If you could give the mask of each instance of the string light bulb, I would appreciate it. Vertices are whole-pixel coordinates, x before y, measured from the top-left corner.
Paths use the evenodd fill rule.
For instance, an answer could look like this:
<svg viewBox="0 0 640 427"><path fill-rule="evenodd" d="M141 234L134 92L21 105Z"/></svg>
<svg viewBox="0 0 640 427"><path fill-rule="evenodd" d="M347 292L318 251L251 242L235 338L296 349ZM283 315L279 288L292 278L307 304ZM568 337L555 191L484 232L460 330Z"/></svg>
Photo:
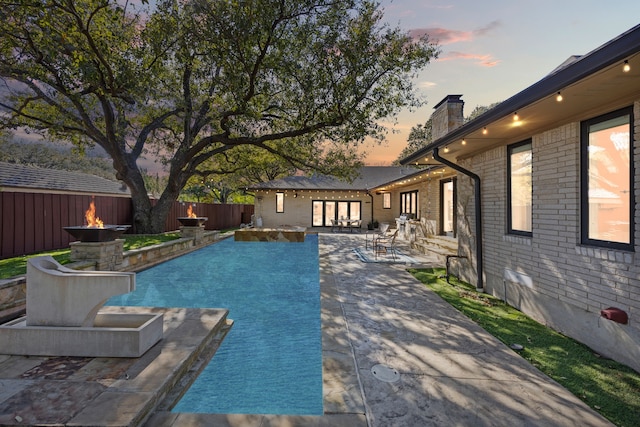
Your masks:
<svg viewBox="0 0 640 427"><path fill-rule="evenodd" d="M516 122L520 120L519 116L517 112L514 112L513 119L513 121L517 121Z"/></svg>
<svg viewBox="0 0 640 427"><path fill-rule="evenodd" d="M630 63L629 65L628 60L625 60L623 64L623 68L622 69L625 73L630 71L631 70Z"/></svg>
<svg viewBox="0 0 640 427"><path fill-rule="evenodd" d="M560 91L557 92L556 100L557 102L561 102L563 99L563 97Z"/></svg>
<svg viewBox="0 0 640 427"><path fill-rule="evenodd" d="M444 150L445 153L448 153L449 151L449 147L445 147Z"/></svg>
<svg viewBox="0 0 640 427"><path fill-rule="evenodd" d="M488 131L486 127L484 127L482 131L483 136L484 135L487 135L488 133Z"/></svg>
<svg viewBox="0 0 640 427"><path fill-rule="evenodd" d="M462 145L466 145L466 140L464 139L462 139L462 143L461 141Z"/></svg>

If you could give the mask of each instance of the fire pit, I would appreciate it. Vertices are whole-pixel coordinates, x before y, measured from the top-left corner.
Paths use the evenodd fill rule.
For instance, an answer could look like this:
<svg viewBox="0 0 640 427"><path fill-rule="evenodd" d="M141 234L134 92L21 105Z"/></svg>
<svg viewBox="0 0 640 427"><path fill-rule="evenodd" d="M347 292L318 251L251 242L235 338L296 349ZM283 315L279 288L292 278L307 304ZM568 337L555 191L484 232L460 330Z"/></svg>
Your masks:
<svg viewBox="0 0 640 427"><path fill-rule="evenodd" d="M208 217L178 217L178 221L184 226L192 227L201 226L208 220Z"/></svg>
<svg viewBox="0 0 640 427"><path fill-rule="evenodd" d="M179 217L177 218L181 225L188 227L199 227L203 225L208 219L208 217L198 217L193 210L192 205L189 205L187 209L187 217Z"/></svg>
<svg viewBox="0 0 640 427"><path fill-rule="evenodd" d="M106 242L113 241L130 228L130 225L104 225L102 220L96 216L96 210L94 200L90 202L89 210L85 211L85 218L87 225L83 226L74 226L64 227L64 230L81 242Z"/></svg>
<svg viewBox="0 0 640 427"><path fill-rule="evenodd" d="M64 227L64 229L76 239L82 242L106 242L114 240L127 231L130 226L128 225L103 225L103 228L84 226L74 226Z"/></svg>

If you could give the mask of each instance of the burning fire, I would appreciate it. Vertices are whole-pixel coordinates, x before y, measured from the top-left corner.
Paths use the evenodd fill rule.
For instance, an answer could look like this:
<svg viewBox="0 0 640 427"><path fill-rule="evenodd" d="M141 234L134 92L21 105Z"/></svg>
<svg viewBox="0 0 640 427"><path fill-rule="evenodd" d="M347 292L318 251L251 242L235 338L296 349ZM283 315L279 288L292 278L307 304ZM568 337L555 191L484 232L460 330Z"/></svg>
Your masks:
<svg viewBox="0 0 640 427"><path fill-rule="evenodd" d="M187 209L187 216L190 218L195 218L198 216L194 213L196 212L193 212L192 205L189 205Z"/></svg>
<svg viewBox="0 0 640 427"><path fill-rule="evenodd" d="M85 217L88 227L99 228L105 228L102 220L96 216L95 202L91 200L89 209L85 213Z"/></svg>

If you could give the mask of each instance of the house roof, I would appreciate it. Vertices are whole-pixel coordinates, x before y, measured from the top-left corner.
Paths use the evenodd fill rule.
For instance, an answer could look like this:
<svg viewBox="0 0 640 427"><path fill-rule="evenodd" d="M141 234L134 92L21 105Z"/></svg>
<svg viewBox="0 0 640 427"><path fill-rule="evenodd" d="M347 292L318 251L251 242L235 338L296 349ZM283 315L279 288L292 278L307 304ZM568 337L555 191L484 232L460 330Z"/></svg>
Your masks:
<svg viewBox="0 0 640 427"><path fill-rule="evenodd" d="M9 188L20 188L38 190L46 190L52 192L62 192L118 195L125 196L131 195L129 189L122 183L92 175L81 173L22 165L4 162L0 162L0 190L5 191Z"/></svg>
<svg viewBox="0 0 640 427"><path fill-rule="evenodd" d="M517 142L526 139L539 132L584 118L586 113L592 117L630 105L640 95L640 24L587 54L580 56L573 56L536 83L454 130L401 160L401 164L427 165L438 163L429 157L435 148L447 147L449 152L444 156L452 160L469 157L496 146ZM626 60L631 67L631 72L622 72L622 66ZM563 102L555 101L558 93L562 94ZM520 122L514 122L513 117L517 111Z"/></svg>
<svg viewBox="0 0 640 427"><path fill-rule="evenodd" d="M281 179L269 181L251 186L250 189L261 190L271 189L294 190L357 190L364 191L372 189L397 180L401 180L411 176L423 172L412 167L372 166L365 166L360 169L358 177L351 182L339 179L335 177L323 175L301 176L292 176Z"/></svg>

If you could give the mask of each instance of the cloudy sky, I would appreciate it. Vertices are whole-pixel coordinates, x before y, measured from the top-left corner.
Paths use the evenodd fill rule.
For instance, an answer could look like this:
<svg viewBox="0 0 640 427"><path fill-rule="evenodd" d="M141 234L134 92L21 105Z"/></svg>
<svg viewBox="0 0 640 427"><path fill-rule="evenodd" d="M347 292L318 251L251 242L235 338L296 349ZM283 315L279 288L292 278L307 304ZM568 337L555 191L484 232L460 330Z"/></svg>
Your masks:
<svg viewBox="0 0 640 427"><path fill-rule="evenodd" d="M373 165L387 164L396 159L404 146L411 127L427 121L437 103L449 94L462 94L465 102L464 115L469 115L476 106L485 106L508 98L538 81L572 55L581 55L589 52L640 23L640 0L511 0L381 0L386 21L393 26L399 26L415 35L426 33L441 46L442 52L439 58L427 66L415 84L421 95L426 97L427 105L414 112L402 112L397 125L386 124L397 132L389 135L387 145L382 147L368 147L366 162Z"/></svg>

